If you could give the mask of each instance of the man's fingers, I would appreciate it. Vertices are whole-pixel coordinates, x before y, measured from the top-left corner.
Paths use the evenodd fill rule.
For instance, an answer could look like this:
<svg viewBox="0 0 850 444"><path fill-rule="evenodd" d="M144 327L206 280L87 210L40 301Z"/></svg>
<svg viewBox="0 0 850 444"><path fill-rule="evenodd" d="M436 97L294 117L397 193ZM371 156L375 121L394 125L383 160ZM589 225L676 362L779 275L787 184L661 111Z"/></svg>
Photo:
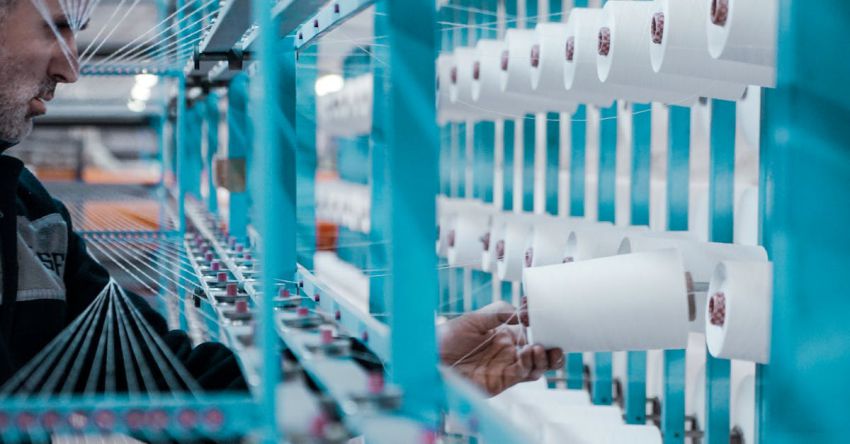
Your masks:
<svg viewBox="0 0 850 444"><path fill-rule="evenodd" d="M556 370L564 367L565 361L565 355L561 349L552 349L547 351L548 356L549 370Z"/></svg>
<svg viewBox="0 0 850 444"><path fill-rule="evenodd" d="M505 302L496 302L468 315L475 320L478 326L483 330L488 330L496 328L504 324L518 324L520 321L516 308Z"/></svg>
<svg viewBox="0 0 850 444"><path fill-rule="evenodd" d="M541 377L545 371L549 369L548 361L548 357L546 351L544 347L540 345L534 345L531 347L533 358L533 364L534 366L530 376L536 379Z"/></svg>

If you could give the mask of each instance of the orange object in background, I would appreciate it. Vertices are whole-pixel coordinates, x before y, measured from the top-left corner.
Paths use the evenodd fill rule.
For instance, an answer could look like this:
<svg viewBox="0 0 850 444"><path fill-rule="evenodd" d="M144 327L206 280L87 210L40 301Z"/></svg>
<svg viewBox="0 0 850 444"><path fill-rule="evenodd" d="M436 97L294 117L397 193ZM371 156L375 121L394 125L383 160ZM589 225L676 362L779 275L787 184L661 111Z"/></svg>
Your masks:
<svg viewBox="0 0 850 444"><path fill-rule="evenodd" d="M132 202L103 200L99 201L88 201L83 204L83 226L74 228L89 231L102 231L113 230L117 227L128 230L145 231L153 231L160 230L160 204L155 201L145 201L141 200Z"/></svg>
<svg viewBox="0 0 850 444"><path fill-rule="evenodd" d="M337 225L328 222L316 221L316 247L317 251L334 251L337 246L339 234L339 229Z"/></svg>

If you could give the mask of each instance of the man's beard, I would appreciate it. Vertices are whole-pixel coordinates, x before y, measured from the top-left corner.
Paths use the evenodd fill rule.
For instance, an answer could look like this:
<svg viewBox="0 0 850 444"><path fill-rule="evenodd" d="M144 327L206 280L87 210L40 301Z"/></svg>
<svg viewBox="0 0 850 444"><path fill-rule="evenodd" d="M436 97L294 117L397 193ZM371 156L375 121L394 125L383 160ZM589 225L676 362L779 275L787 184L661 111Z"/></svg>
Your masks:
<svg viewBox="0 0 850 444"><path fill-rule="evenodd" d="M28 73L24 62L10 56L0 47L0 142L15 143L19 142L27 136L32 131L32 118L29 114L29 103L32 98L45 95L54 90L56 85L54 81L47 79L37 85L33 85Z"/></svg>

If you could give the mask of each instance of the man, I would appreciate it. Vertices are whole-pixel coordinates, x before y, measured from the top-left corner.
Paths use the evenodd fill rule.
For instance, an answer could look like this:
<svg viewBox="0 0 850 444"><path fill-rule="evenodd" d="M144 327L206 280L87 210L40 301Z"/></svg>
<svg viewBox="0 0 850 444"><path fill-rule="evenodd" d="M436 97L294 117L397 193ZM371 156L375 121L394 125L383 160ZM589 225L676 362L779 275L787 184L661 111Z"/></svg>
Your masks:
<svg viewBox="0 0 850 444"><path fill-rule="evenodd" d="M0 274L2 281L0 318L0 384L35 355L89 306L109 281L109 273L88 255L84 241L73 232L68 212L60 202L52 199L35 177L16 159L0 154ZM76 45L73 31L57 0L0 0L0 151L15 145L28 135L32 128L32 118L44 114L58 83L73 83L78 79ZM517 383L538 378L547 370L563 365L563 353L526 344L517 311L508 304L496 304L483 310L445 323L438 328L442 362L464 374L489 393L496 394ZM192 351L185 333L167 331L165 320L137 296L129 295L147 320L165 340L205 390L245 390L245 384L232 353L219 344L203 344ZM40 12L32 2L46 3L48 10Z"/></svg>

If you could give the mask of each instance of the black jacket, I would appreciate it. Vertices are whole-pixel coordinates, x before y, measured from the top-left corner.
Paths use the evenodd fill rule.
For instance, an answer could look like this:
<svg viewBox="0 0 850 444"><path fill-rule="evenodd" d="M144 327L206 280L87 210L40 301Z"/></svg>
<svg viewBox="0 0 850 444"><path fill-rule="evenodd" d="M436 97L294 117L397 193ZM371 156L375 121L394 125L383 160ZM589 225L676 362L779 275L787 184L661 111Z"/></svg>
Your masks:
<svg viewBox="0 0 850 444"><path fill-rule="evenodd" d="M85 310L100 293L110 279L108 272L88 254L84 241L74 233L69 213L62 203L52 198L37 179L15 158L0 154L0 277L2 284L0 295L0 385L18 369L34 356ZM167 334L167 325L164 319L140 297L128 293L134 304L160 335Z"/></svg>

